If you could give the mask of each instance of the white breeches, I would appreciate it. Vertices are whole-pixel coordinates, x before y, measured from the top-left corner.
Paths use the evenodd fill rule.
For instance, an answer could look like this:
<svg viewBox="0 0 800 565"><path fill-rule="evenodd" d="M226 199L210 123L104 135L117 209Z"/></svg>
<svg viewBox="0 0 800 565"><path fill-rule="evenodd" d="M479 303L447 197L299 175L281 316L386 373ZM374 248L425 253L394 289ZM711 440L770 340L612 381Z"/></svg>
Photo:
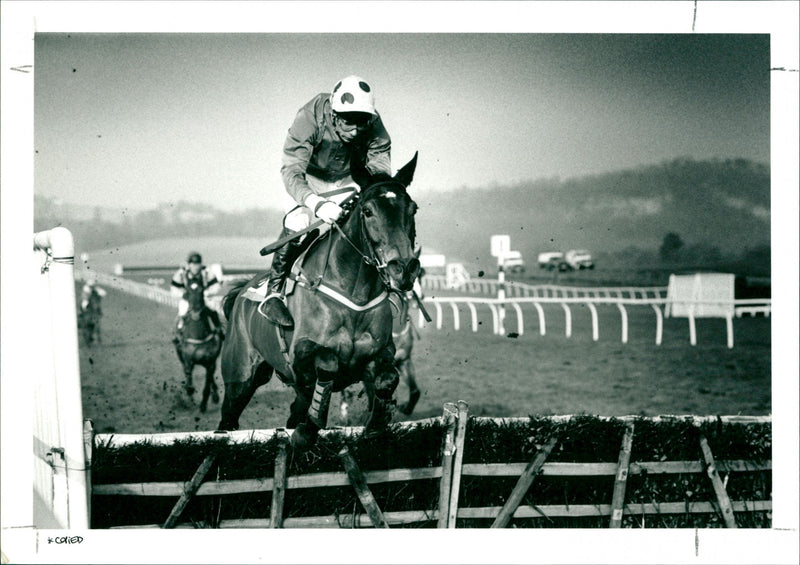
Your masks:
<svg viewBox="0 0 800 565"><path fill-rule="evenodd" d="M188 301L182 298L179 300L178 307L178 316L182 317L188 313L189 309L189 305Z"/></svg>
<svg viewBox="0 0 800 565"><path fill-rule="evenodd" d="M359 190L359 186L349 176L334 182L327 182L307 174L306 179L310 188L316 194L326 198L338 204L344 200L355 190ZM295 202L287 193L284 199L284 208L287 213L284 218L284 227L293 231L299 231L307 227L316 219L312 210ZM326 224L321 227L321 232L327 231L330 227ZM338 192L344 188L352 188L352 190Z"/></svg>

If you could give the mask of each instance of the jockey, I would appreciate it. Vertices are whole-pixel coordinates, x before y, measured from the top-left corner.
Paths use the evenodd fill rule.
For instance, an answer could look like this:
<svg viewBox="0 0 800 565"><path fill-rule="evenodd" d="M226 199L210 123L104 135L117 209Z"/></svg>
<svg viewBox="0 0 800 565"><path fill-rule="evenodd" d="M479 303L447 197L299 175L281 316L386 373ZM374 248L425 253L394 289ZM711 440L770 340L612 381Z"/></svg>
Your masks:
<svg viewBox="0 0 800 565"><path fill-rule="evenodd" d="M381 172L391 175L390 138L376 109L373 88L364 79L356 76L348 76L337 83L332 92L318 94L298 110L284 143L281 173L287 194L281 239L309 226L315 217L329 224L339 219L343 211L339 204L359 188L350 175L350 163L353 155L357 154L364 160L367 170L374 174ZM274 252L269 278L265 312L267 318L274 323L289 327L293 326L293 319L285 304L282 289L292 263L298 257L301 241L299 237Z"/></svg>
<svg viewBox="0 0 800 565"><path fill-rule="evenodd" d="M101 299L106 296L106 291L100 287L96 286L96 280L92 277L87 280L82 289L80 307L81 311L86 311L91 299L93 293Z"/></svg>
<svg viewBox="0 0 800 565"><path fill-rule="evenodd" d="M191 252L187 258L187 264L179 268L173 276L171 283L171 295L180 297L173 341L177 343L183 328L185 317L189 310L189 304L185 297L187 290L195 285L200 285L204 290L204 295L211 289L216 289L219 282L214 273L208 271L202 263L202 256L196 252ZM213 322L218 330L222 327L219 318L215 310L209 309Z"/></svg>

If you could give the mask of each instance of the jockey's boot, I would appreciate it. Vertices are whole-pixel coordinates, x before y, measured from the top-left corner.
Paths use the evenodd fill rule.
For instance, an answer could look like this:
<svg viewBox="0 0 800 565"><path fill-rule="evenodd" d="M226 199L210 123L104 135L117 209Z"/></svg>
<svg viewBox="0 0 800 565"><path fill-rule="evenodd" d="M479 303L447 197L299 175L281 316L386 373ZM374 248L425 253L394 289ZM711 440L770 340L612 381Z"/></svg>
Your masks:
<svg viewBox="0 0 800 565"><path fill-rule="evenodd" d="M298 250L302 245L296 240L288 243L274 252L268 283L268 294L264 311L267 319L276 324L287 327L292 327L295 323L287 307L282 292L284 283L293 262L298 257ZM284 227L280 239L290 235L295 232Z"/></svg>

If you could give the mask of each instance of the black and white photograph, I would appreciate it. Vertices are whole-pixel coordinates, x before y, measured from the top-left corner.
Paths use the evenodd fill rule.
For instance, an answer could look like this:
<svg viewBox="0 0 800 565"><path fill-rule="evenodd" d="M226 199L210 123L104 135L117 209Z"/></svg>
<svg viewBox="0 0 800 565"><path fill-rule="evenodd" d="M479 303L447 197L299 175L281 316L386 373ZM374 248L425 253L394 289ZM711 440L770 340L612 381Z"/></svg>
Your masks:
<svg viewBox="0 0 800 565"><path fill-rule="evenodd" d="M16 2L2 2L2 563L793 563L797 556L798 504L798 3L794 2ZM337 529L366 530L343 542Z"/></svg>

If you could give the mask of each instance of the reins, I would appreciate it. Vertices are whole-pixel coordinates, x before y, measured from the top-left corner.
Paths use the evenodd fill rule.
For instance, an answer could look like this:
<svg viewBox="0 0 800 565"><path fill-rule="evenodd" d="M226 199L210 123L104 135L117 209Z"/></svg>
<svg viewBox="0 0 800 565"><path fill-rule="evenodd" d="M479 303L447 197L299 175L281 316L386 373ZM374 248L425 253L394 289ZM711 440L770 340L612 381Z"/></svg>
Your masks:
<svg viewBox="0 0 800 565"><path fill-rule="evenodd" d="M358 212L359 214L358 221L361 234L362 245L368 249L368 253L365 253L363 249L355 244L344 232L344 230L335 221L332 225L338 232L343 239L351 246L366 264L375 268L378 273L382 283L386 289L391 289L391 284L388 276L386 273L387 263L381 263L374 248L372 241L367 236L367 232L362 213L359 208ZM370 186L368 190L373 190L385 185L398 185L405 191L404 187L396 181L393 180L389 181L383 181ZM325 268L323 270L323 277L326 269L328 259L326 258ZM359 199L363 198L363 194L357 198ZM330 247L327 255L330 256ZM357 212L354 207L353 212Z"/></svg>

